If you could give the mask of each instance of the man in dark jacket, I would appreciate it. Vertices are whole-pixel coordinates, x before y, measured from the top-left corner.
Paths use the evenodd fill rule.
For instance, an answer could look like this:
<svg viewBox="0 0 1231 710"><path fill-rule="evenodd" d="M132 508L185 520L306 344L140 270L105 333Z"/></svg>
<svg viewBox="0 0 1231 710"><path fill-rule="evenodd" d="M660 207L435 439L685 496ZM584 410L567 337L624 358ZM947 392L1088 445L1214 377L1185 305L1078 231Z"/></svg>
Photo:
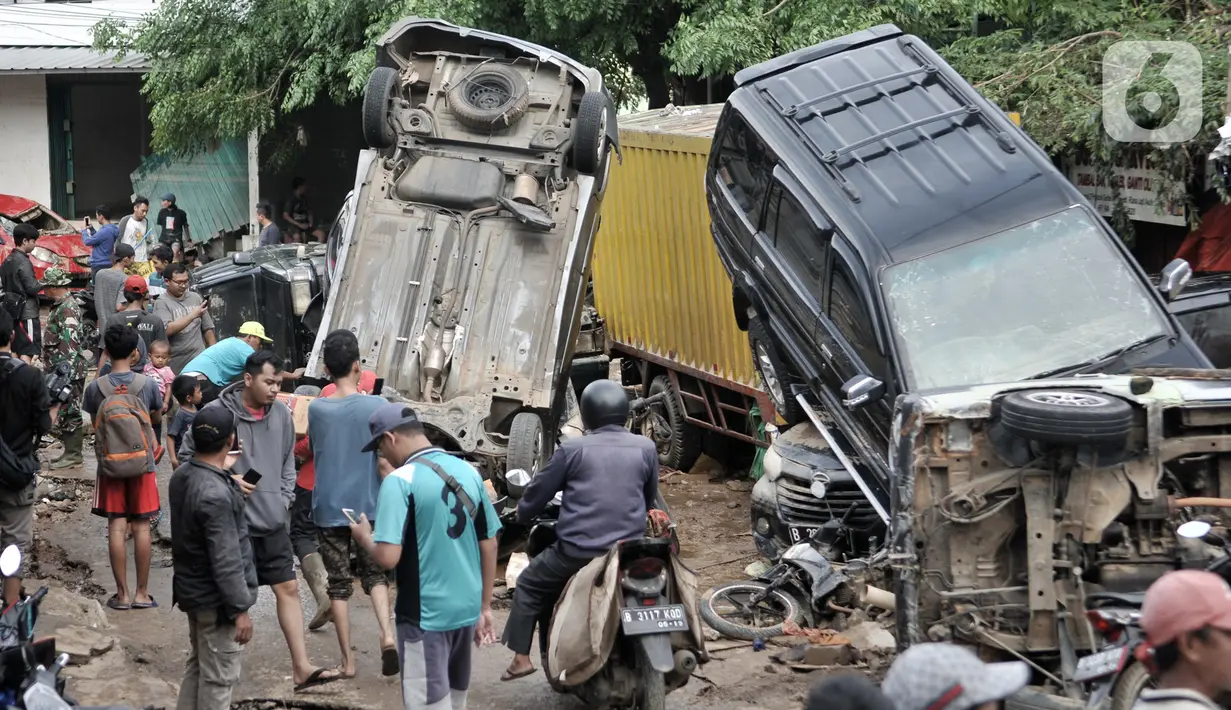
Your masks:
<svg viewBox="0 0 1231 710"><path fill-rule="evenodd" d="M19 308L12 308L9 313L32 342L35 356L41 353L41 331L40 327L38 295L42 288L35 276L29 253L35 248L39 234L38 229L26 222L16 226L13 232L13 238L16 246L0 268L0 285L4 292L4 303L8 308L24 300Z"/></svg>
<svg viewBox="0 0 1231 710"><path fill-rule="evenodd" d="M654 508L658 497L658 455L654 442L623 428L629 414L629 402L623 388L611 380L597 380L584 389L579 408L588 435L563 442L546 465L529 483L517 508L517 521L523 525L532 522L557 494L561 494L561 508L556 526L557 543L540 553L518 577L512 609L505 627L503 642L516 654L501 680L519 679L535 671L529 656L535 625L539 627L540 649L545 655L550 616L568 580L595 558L606 553L621 540L645 537L648 510Z"/></svg>
<svg viewBox="0 0 1231 710"><path fill-rule="evenodd" d="M253 626L247 611L257 599L257 578L245 514L244 495L228 471L235 460L227 454L236 443L236 419L230 411L218 408L201 411L193 422L191 433L197 447L194 456L175 471L168 486L171 512L174 602L189 616L190 649L177 706L180 710L230 710L231 696L241 674L241 647L251 639Z"/></svg>

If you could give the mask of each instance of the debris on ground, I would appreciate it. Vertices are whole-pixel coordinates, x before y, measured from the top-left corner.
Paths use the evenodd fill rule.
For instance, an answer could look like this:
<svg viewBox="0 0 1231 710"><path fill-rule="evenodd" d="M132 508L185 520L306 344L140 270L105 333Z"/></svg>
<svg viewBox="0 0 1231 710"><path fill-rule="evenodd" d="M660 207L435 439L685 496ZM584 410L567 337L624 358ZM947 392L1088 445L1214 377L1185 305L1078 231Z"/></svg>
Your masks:
<svg viewBox="0 0 1231 710"><path fill-rule="evenodd" d="M527 554L523 552L519 552L511 555L506 564L505 577L505 585L510 590L515 589L518 576L522 573L529 564L529 559Z"/></svg>

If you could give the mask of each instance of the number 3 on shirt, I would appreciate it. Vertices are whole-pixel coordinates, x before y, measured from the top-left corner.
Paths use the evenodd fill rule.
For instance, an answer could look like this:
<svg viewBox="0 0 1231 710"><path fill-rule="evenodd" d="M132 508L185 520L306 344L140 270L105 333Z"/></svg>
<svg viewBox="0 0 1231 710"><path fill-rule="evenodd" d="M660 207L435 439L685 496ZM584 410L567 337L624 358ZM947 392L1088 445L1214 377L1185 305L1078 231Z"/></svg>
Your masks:
<svg viewBox="0 0 1231 710"><path fill-rule="evenodd" d="M446 485L442 489L442 502L451 507L449 510L450 518L447 533L451 539L459 539L465 529L467 517L463 506L460 500L456 495L452 495L453 502L450 506L450 496L452 493Z"/></svg>

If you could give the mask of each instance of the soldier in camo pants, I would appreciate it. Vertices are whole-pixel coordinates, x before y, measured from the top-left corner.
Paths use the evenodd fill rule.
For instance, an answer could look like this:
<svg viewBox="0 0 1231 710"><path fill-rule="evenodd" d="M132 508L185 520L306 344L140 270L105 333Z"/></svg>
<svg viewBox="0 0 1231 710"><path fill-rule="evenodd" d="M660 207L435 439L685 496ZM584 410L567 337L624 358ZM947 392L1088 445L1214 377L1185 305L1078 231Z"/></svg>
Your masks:
<svg viewBox="0 0 1231 710"><path fill-rule="evenodd" d="M53 471L79 466L83 463L82 448L84 434L81 404L87 369L82 313L75 299L71 297L68 288L71 282L67 273L60 268L51 268L44 275L44 293L55 301L44 329L42 359L49 371L62 362L68 363L72 373L72 393L68 402L62 405L53 433L63 443L64 452L50 464Z"/></svg>

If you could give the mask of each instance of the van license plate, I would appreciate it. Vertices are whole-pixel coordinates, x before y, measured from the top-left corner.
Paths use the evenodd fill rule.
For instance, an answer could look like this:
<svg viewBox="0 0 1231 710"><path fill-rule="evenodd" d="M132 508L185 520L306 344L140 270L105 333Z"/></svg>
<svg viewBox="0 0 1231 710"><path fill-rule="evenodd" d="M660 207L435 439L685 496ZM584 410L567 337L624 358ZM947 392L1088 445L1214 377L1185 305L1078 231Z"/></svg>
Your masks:
<svg viewBox="0 0 1231 710"><path fill-rule="evenodd" d="M627 636L645 635L655 633L664 633L689 630L689 626L684 606L680 604L662 606L627 608L621 610L621 623L623 633Z"/></svg>
<svg viewBox="0 0 1231 710"><path fill-rule="evenodd" d="M789 526L789 532L790 542L793 544L809 540L817 528L805 526Z"/></svg>
<svg viewBox="0 0 1231 710"><path fill-rule="evenodd" d="M1121 646L1085 656L1079 659L1072 679L1076 682L1086 682L1113 674L1121 668L1129 652L1129 648Z"/></svg>

